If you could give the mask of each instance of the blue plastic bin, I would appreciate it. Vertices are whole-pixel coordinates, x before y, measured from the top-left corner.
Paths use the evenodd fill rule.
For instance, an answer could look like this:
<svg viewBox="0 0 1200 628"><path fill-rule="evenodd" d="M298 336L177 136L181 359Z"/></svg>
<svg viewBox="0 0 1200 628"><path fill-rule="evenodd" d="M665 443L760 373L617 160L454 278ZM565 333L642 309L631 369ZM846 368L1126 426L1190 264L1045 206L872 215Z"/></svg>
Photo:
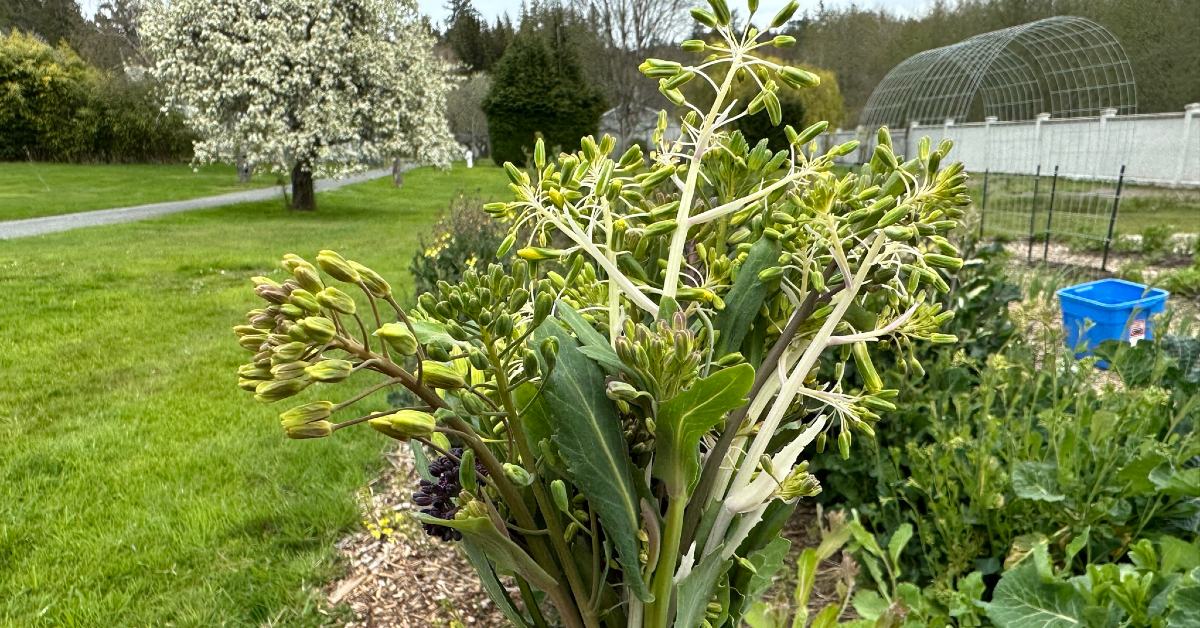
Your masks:
<svg viewBox="0 0 1200 628"><path fill-rule="evenodd" d="M1068 348L1080 348L1086 340L1086 350L1078 353L1077 357L1088 355L1102 342L1108 340L1128 341L1132 338L1149 340L1153 338L1150 316L1162 312L1169 293L1165 290L1118 279L1103 279L1067 287L1057 291L1061 306Z"/></svg>

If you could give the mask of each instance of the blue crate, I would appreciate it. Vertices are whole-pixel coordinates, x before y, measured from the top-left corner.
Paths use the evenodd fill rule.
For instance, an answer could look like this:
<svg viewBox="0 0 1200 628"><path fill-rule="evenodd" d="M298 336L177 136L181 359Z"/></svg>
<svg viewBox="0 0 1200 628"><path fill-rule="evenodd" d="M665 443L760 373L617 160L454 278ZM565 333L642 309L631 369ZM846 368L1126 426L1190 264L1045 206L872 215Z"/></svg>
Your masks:
<svg viewBox="0 0 1200 628"><path fill-rule="evenodd" d="M1108 340L1128 341L1132 338L1149 340L1153 338L1150 316L1162 312L1169 293L1165 290L1119 279L1103 279L1059 289L1056 293L1061 303L1067 346L1076 349L1082 348L1086 341L1086 349L1076 354L1078 358L1089 354L1102 342Z"/></svg>

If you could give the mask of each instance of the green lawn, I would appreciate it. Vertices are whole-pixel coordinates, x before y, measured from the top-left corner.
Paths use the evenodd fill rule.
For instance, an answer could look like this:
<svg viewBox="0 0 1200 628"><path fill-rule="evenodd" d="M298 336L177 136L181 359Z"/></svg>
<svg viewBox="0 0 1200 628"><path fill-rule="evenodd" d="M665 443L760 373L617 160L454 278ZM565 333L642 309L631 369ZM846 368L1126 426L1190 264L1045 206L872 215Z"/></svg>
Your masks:
<svg viewBox="0 0 1200 628"><path fill-rule="evenodd" d="M233 166L217 165L207 166L196 172L187 164L111 164L92 165L16 162L0 162L0 221L45 216L193 198L273 185L277 182L274 176L264 175L256 177L248 184L239 184Z"/></svg>
<svg viewBox="0 0 1200 628"><path fill-rule="evenodd" d="M315 590L337 572L333 541L359 523L354 494L378 468L385 439L368 429L345 431L336 438L313 441L286 441L275 416L291 404L263 406L235 387L235 368L246 356L229 330L255 302L247 277L265 273L283 277L275 262L284 251L312 257L321 248L335 248L393 278L401 291L408 285L405 270L419 238L459 191L503 199L507 180L497 167L479 167L472 171L414 170L399 191L383 179L320 195L316 213L289 213L273 201L175 215L158 220L94 228L0 243L0 429L0 626L114 626L317 625ZM382 399L364 401L363 410L379 409Z"/></svg>

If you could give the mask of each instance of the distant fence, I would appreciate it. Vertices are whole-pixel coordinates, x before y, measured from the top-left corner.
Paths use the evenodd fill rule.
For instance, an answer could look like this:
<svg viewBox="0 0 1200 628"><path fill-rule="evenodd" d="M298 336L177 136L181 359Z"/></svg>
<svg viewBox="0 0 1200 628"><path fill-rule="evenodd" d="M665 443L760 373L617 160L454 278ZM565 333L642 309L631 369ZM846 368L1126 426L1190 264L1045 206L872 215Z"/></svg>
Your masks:
<svg viewBox="0 0 1200 628"><path fill-rule="evenodd" d="M1116 115L1113 109L1098 117L1053 119L1045 115L1029 121L1009 122L989 121L957 124L952 119L941 125L912 125L904 129L891 129L894 144L907 155L914 155L917 141L925 135L935 144L943 138L950 138L955 144L951 159L963 162L968 171L1035 176L1040 165L1042 174L1057 167L1060 178L1097 181L1115 181L1124 165L1125 182L1173 187L1200 187L1200 103L1192 103L1183 112L1125 115ZM826 136L830 145L857 139L862 143L858 150L841 158L840 163L859 164L869 159L874 149L875 129L860 128L853 130L839 130Z"/></svg>

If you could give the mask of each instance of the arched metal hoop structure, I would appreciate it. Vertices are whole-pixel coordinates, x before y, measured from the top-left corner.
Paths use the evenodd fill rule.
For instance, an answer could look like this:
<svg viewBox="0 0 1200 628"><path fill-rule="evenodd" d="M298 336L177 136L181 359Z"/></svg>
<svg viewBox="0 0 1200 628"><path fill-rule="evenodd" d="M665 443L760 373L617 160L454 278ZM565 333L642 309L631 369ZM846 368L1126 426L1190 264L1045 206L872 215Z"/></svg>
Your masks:
<svg viewBox="0 0 1200 628"><path fill-rule="evenodd" d="M885 125L900 129L912 123L939 124L950 118L960 122L994 117L1000 121L1032 120L1040 113L1049 113L1053 119L1097 116L1107 109L1115 109L1117 114L1136 114L1136 88L1130 63L1121 45L1108 29L1088 19L1071 16L1058 16L975 36L952 45L920 52L894 67L874 90L861 115L860 124L867 129Z"/></svg>

